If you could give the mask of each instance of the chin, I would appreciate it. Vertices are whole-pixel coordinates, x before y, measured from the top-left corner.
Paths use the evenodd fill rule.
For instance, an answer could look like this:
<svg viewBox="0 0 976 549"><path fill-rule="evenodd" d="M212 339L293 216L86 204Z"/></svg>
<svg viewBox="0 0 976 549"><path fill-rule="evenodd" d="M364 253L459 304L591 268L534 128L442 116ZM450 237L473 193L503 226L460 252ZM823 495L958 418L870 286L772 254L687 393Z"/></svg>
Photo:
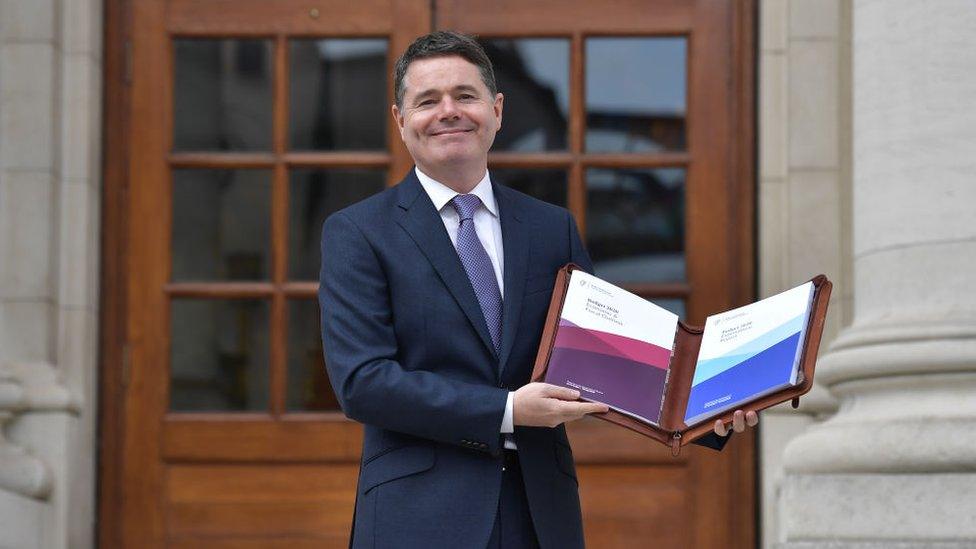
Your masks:
<svg viewBox="0 0 976 549"><path fill-rule="evenodd" d="M453 150L441 151L432 158L436 163L448 165L455 164L465 163L470 161L478 156L477 152L466 148L462 150L457 149Z"/></svg>

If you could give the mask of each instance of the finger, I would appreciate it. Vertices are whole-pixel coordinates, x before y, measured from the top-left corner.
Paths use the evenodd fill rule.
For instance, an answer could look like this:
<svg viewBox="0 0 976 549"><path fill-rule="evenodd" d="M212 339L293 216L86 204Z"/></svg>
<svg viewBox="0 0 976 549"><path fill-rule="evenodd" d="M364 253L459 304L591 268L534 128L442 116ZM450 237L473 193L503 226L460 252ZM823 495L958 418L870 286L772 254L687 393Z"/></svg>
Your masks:
<svg viewBox="0 0 976 549"><path fill-rule="evenodd" d="M607 406L600 403L593 403L569 402L563 401L558 403L557 414L565 421L571 421L579 419L591 413L607 412Z"/></svg>
<svg viewBox="0 0 976 549"><path fill-rule="evenodd" d="M733 415L733 430L739 433L743 432L745 429L744 412L741 410L736 410Z"/></svg>
<svg viewBox="0 0 976 549"><path fill-rule="evenodd" d="M728 435L728 432L724 424L721 420L716 420L714 426L714 432L719 436L724 437Z"/></svg>
<svg viewBox="0 0 976 549"><path fill-rule="evenodd" d="M585 403L583 407L584 414L599 413L605 413L609 411L609 406L605 404L601 403Z"/></svg>
<svg viewBox="0 0 976 549"><path fill-rule="evenodd" d="M581 403L567 401L555 400L550 402L552 407L550 411L564 421L569 421L581 417L582 414L580 410Z"/></svg>
<svg viewBox="0 0 976 549"><path fill-rule="evenodd" d="M563 400L577 400L580 396L579 391L565 387L548 384L544 384L542 392L542 395L546 397L555 398Z"/></svg>
<svg viewBox="0 0 976 549"><path fill-rule="evenodd" d="M754 411L747 412L745 417L746 423L749 427L753 427L757 425L759 421L758 414Z"/></svg>

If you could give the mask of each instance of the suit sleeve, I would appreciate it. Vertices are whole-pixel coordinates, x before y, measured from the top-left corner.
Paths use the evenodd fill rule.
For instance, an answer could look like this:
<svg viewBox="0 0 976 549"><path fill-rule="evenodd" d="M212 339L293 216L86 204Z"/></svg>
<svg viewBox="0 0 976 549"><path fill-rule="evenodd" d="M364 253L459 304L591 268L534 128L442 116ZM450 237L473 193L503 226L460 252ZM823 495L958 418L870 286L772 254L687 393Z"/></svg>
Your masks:
<svg viewBox="0 0 976 549"><path fill-rule="evenodd" d="M716 450L721 451L733 434L731 432L726 436L720 436L713 431L699 437L691 443Z"/></svg>
<svg viewBox="0 0 976 549"><path fill-rule="evenodd" d="M582 243L575 220L570 213L566 213L569 217L570 247L570 257L572 262L578 265L584 270L589 273L594 274L593 266L590 258ZM691 443L720 451L721 451L731 437L731 432L728 436L722 437L713 432L700 436L700 437Z"/></svg>
<svg viewBox="0 0 976 549"><path fill-rule="evenodd" d="M407 370L397 361L398 345L394 329L389 293L390 289L381 263L363 232L350 218L341 213L330 217L323 226L319 297L322 337L327 370L336 395L345 414L356 421L420 437L495 454L501 450L500 429L508 393L506 389L462 382L428 370Z"/></svg>

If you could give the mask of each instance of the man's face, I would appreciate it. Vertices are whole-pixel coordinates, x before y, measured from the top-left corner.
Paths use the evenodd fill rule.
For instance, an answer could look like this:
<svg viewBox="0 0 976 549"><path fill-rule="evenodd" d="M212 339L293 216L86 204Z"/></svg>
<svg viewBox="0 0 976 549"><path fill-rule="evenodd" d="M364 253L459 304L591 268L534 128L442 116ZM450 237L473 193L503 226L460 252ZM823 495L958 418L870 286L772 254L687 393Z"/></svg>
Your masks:
<svg viewBox="0 0 976 549"><path fill-rule="evenodd" d="M492 97L476 66L457 55L416 60L410 64L404 78L405 89L402 108L391 107L402 138L410 154L421 169L430 174L442 169L486 163L488 151L501 124L503 95L499 93Z"/></svg>

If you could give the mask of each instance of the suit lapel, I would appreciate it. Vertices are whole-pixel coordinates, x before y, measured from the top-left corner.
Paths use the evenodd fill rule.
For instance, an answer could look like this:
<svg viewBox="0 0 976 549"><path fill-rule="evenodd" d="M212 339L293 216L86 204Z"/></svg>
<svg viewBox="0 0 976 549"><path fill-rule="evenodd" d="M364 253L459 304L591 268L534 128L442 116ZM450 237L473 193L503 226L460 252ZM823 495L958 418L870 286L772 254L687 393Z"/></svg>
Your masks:
<svg viewBox="0 0 976 549"><path fill-rule="evenodd" d="M522 300L524 293L528 260L528 232L524 216L516 197L512 191L498 184L493 185L498 203L502 232L504 256L504 289L502 335L499 357L499 380L505 368L517 335Z"/></svg>
<svg viewBox="0 0 976 549"><path fill-rule="evenodd" d="M473 289L439 214L424 191L412 168L409 173L398 186L398 213L397 222L411 237L431 264L478 334L482 342L492 355L496 356L485 319Z"/></svg>

